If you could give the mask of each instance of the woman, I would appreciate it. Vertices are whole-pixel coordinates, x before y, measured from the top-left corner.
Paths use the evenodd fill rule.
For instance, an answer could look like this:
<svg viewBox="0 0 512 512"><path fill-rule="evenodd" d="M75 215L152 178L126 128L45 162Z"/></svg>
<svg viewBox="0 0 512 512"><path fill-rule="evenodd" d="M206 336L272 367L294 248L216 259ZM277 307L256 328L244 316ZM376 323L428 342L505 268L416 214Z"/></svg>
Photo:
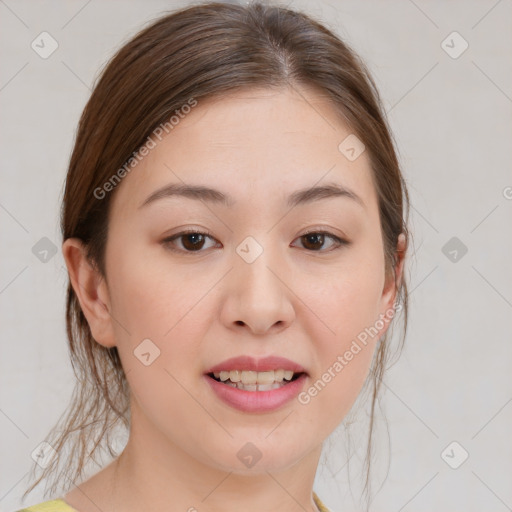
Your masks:
<svg viewBox="0 0 512 512"><path fill-rule="evenodd" d="M105 68L83 113L69 167L62 207L63 253L69 273L67 329L78 384L63 429L45 446L48 463L39 480L56 474L59 463L66 463L58 478L64 492L58 498L26 509L125 512L140 510L327 510L312 488L324 442L347 415L364 386L373 382L372 413L388 354L386 334L398 310L407 318L407 287L402 273L409 238L404 214L408 196L374 82L355 53L324 26L304 14L280 7L210 3L186 8L158 19L124 45ZM84 482L78 483L86 461L105 444L114 457L110 435L118 422L129 428L128 442L119 457ZM63 448L71 442L73 449L64 459Z"/></svg>

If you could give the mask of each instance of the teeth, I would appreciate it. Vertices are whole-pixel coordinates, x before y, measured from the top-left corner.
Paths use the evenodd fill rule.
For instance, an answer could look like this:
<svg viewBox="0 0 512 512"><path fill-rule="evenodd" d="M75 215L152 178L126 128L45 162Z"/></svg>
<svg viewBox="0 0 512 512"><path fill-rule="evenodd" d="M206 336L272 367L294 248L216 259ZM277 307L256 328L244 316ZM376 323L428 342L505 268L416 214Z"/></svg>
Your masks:
<svg viewBox="0 0 512 512"><path fill-rule="evenodd" d="M248 389L253 385L255 389L257 385L268 385L279 384L283 382L283 380L290 381L294 375L294 371L280 369L274 371L274 370L262 372L233 370L229 371L214 372L214 376L224 382L229 380L232 383L240 383L244 385L244 389Z"/></svg>
<svg viewBox="0 0 512 512"><path fill-rule="evenodd" d="M285 386L286 384L282 382L280 383L276 382L272 384L263 384L245 385L241 382L233 383L229 380L228 380L223 383L226 385L246 391L269 391L275 389Z"/></svg>

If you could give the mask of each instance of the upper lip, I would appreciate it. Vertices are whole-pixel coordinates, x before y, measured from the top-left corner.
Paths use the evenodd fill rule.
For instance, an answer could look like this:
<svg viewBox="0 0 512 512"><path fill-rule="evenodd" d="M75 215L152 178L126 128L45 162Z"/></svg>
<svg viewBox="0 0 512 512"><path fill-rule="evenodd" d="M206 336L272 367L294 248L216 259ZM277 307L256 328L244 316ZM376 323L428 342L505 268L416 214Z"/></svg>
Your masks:
<svg viewBox="0 0 512 512"><path fill-rule="evenodd" d="M217 373L223 371L240 370L255 371L259 372L282 369L286 370L290 370L296 373L307 373L305 369L299 364L286 358L277 356L270 356L262 358L257 358L245 355L228 359L210 368L206 373Z"/></svg>

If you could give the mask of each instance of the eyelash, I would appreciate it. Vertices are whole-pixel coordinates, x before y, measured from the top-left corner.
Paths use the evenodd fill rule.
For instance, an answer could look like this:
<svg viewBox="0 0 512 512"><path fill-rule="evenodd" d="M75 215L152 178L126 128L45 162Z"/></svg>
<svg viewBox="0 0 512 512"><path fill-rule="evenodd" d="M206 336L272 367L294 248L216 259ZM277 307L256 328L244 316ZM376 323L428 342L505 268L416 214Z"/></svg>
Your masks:
<svg viewBox="0 0 512 512"><path fill-rule="evenodd" d="M196 234L206 236L212 239L215 239L209 231L204 231L202 232L197 230L191 229L176 234L163 240L162 243L172 251L175 252L191 254L205 252L204 250L191 251L172 247L171 244L174 240L178 239L183 236L191 234ZM309 252L318 252L316 253L330 252L337 250L349 245L352 243L326 231L312 230L303 234L297 238L302 238L309 235L314 234L327 236L336 242L337 246L327 251L319 250L309 250Z"/></svg>

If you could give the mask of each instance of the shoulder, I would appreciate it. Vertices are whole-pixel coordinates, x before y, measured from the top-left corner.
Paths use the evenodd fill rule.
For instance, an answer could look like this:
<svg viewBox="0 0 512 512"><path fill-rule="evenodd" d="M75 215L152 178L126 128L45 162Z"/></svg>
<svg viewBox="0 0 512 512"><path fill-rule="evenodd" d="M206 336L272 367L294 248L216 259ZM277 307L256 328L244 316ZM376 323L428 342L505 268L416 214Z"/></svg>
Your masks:
<svg viewBox="0 0 512 512"><path fill-rule="evenodd" d="M16 512L77 512L75 509L68 505L64 500L59 498L60 499L56 499L43 502L15 511Z"/></svg>

